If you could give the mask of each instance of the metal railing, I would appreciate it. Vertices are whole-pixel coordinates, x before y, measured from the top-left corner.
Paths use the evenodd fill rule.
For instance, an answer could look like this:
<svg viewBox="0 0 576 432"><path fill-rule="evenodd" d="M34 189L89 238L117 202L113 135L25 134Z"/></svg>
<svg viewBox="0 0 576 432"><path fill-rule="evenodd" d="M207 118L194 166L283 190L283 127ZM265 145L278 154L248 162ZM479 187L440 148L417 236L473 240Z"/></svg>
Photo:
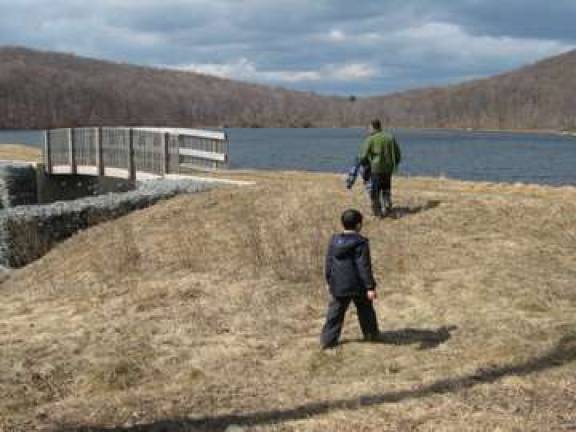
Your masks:
<svg viewBox="0 0 576 432"><path fill-rule="evenodd" d="M140 127L136 128L118 127L99 127L95 128L74 128L46 130L42 156L47 174L88 174L104 176L124 177L135 180L140 176L150 175L161 176L168 174L185 174L197 170L224 169L228 167L228 141L225 132L188 129Z"/></svg>

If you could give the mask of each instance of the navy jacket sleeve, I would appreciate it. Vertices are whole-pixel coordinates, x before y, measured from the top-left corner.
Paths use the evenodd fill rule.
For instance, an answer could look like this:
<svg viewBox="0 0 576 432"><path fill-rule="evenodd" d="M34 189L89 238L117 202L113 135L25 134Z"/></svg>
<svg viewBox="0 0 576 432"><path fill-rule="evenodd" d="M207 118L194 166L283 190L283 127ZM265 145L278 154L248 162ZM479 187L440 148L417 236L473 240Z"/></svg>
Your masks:
<svg viewBox="0 0 576 432"><path fill-rule="evenodd" d="M376 283L373 276L372 269L370 251L368 240L360 245L359 244L356 259L356 265L358 272L358 274L364 285L367 290L374 290L376 287Z"/></svg>
<svg viewBox="0 0 576 432"><path fill-rule="evenodd" d="M328 284L329 282L331 273L332 273L333 250L333 238L331 238L328 246L325 261L325 279Z"/></svg>
<svg viewBox="0 0 576 432"><path fill-rule="evenodd" d="M355 182L361 165L359 161L355 161L355 163L349 170L346 179L346 188L351 189Z"/></svg>

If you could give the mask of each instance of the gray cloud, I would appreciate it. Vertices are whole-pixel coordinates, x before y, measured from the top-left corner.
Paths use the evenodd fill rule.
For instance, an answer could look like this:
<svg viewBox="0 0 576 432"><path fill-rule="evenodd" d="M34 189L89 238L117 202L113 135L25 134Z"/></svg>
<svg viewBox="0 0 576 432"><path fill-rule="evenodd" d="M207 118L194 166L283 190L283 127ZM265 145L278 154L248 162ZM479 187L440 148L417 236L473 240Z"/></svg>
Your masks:
<svg viewBox="0 0 576 432"><path fill-rule="evenodd" d="M560 0L548 1L530 0L484 1L480 2L469 0L465 0L452 9L445 12L447 19L457 21L467 28L472 34L487 34L495 36L507 36L521 38L533 38L563 41L572 44L576 43L576 33L574 29L574 21L576 17L576 3L572 0Z"/></svg>
<svg viewBox="0 0 576 432"><path fill-rule="evenodd" d="M171 67L219 74L223 76L311 91L340 94L377 94L424 86L449 84L470 78L490 75L569 50L576 46L576 32L572 31L576 8L574 0L557 0L545 3L533 0L448 0L444 2L429 0L358 0L354 2L346 0L197 0L105 0L89 3L67 0L21 0L17 2L0 0L0 44L23 45L42 49L63 51L112 60Z"/></svg>

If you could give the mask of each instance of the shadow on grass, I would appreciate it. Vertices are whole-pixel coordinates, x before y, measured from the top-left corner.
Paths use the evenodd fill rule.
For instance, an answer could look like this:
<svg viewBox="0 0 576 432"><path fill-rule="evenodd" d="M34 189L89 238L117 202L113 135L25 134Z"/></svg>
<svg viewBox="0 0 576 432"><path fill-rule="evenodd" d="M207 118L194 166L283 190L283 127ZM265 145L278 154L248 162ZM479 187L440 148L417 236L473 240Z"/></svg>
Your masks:
<svg viewBox="0 0 576 432"><path fill-rule="evenodd" d="M407 207L409 206L403 206L393 207L391 211L391 217L394 219L399 219L406 216L419 213L433 209L437 207L441 204L441 201L435 200L430 200L425 203L426 204L414 206Z"/></svg>
<svg viewBox="0 0 576 432"><path fill-rule="evenodd" d="M555 348L540 356L525 362L495 367L481 368L474 373L466 376L442 379L433 383L418 388L381 393L369 394L356 398L317 402L311 402L288 409L273 410L239 414L235 414L188 419L187 418L164 420L144 425L129 427L101 428L95 427L68 427L60 430L64 432L170 432L225 430L231 424L242 426L264 425L304 419L338 410L355 410L361 408L385 404L397 403L406 400L425 398L432 395L454 393L482 384L493 383L507 376L523 376L562 366L576 361L576 336L572 335L563 338L559 341Z"/></svg>
<svg viewBox="0 0 576 432"><path fill-rule="evenodd" d="M419 350L423 350L435 348L451 338L451 332L458 328L455 326L442 326L435 330L407 328L403 329L386 331L381 332L377 340L371 341L371 343L377 343L393 345L403 345L420 344L418 348Z"/></svg>

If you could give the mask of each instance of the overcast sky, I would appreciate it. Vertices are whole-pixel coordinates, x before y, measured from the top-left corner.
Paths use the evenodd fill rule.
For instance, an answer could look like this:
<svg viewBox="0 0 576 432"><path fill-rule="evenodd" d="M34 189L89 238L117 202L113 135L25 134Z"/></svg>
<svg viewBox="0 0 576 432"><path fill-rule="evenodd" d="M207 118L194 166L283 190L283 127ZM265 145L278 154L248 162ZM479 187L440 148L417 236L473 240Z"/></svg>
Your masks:
<svg viewBox="0 0 576 432"><path fill-rule="evenodd" d="M355 95L373 95L426 86L450 84L505 71L576 48L576 0L206 0L23 0L0 0L0 44L25 46L117 61L198 71L236 79L328 94Z"/></svg>

